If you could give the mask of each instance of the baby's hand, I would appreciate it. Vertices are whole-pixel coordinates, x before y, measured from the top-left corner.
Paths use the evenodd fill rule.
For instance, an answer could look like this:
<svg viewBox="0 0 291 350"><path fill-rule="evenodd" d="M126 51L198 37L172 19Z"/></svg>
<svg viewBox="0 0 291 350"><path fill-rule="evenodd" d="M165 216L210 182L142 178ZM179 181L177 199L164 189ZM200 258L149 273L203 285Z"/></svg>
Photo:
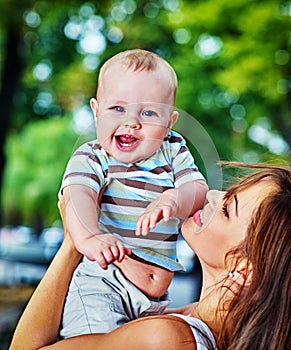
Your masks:
<svg viewBox="0 0 291 350"><path fill-rule="evenodd" d="M175 193L175 189L171 190L166 190L161 196L148 205L143 215L140 216L137 222L136 227L136 234L137 236L141 235L146 236L150 230L154 228L159 221L163 219L166 221L168 221L170 217L175 216L177 212L178 208Z"/></svg>
<svg viewBox="0 0 291 350"><path fill-rule="evenodd" d="M116 261L121 262L125 256L131 254L131 250L125 247L121 241L112 234L100 234L89 237L85 241L82 245L82 252L90 261L95 261L99 264L102 269L107 269L108 265Z"/></svg>

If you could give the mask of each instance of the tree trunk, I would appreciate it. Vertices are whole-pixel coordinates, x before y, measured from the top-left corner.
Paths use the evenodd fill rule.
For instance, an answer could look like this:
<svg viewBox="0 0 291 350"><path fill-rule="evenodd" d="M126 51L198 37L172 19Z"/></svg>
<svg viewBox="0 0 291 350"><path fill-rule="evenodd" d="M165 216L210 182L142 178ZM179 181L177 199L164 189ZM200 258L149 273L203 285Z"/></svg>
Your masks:
<svg viewBox="0 0 291 350"><path fill-rule="evenodd" d="M3 205L2 200L2 187L6 158L4 148L7 134L11 124L13 105L13 100L20 78L23 64L20 49L21 51L21 30L15 23L11 22L7 27L6 44L4 48L4 60L1 80L2 84L0 95L0 126L1 124L0 133L0 226L2 223L2 210Z"/></svg>

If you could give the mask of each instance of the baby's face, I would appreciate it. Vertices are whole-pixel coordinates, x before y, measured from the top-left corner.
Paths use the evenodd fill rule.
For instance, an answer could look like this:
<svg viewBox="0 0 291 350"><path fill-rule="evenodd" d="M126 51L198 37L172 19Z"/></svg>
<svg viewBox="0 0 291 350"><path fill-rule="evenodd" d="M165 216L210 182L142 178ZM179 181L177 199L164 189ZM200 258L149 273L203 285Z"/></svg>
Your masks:
<svg viewBox="0 0 291 350"><path fill-rule="evenodd" d="M173 111L173 94L170 88L169 79L164 71L141 71L133 72L118 64L114 64L113 66L108 68L103 77L99 90L98 97L98 102L94 99L91 100L91 106L96 119L97 138L100 143L107 153L124 163L134 163L140 161L149 157L157 151L172 126L175 122L178 116L177 112Z"/></svg>

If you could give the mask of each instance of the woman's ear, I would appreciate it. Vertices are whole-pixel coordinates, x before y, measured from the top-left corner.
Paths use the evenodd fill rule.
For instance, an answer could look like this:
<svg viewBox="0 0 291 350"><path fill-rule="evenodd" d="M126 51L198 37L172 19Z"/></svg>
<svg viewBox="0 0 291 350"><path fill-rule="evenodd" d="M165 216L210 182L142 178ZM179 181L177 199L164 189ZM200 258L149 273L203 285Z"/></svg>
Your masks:
<svg viewBox="0 0 291 350"><path fill-rule="evenodd" d="M95 98L91 98L90 101L90 106L92 110L94 117L95 118L99 117L98 116L98 103L96 99Z"/></svg>
<svg viewBox="0 0 291 350"><path fill-rule="evenodd" d="M240 285L249 286L252 280L252 269L251 267L245 268L247 267L243 267L239 268L239 266L237 269L229 273L229 277L234 281Z"/></svg>

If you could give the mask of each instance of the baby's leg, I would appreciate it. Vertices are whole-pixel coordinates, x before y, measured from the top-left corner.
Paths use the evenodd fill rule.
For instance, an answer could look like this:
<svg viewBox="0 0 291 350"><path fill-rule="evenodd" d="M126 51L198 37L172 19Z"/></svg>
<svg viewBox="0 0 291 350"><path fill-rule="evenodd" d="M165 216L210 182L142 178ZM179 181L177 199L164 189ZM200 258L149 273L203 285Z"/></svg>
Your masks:
<svg viewBox="0 0 291 350"><path fill-rule="evenodd" d="M132 320L149 315L156 315L161 314L170 302L166 295L158 300L149 298L135 286L127 280L120 270L114 265L109 265L107 270L103 270L97 263L84 258L75 271L72 279L65 303L60 334L60 338L67 338L83 334L102 333L106 333Z"/></svg>
<svg viewBox="0 0 291 350"><path fill-rule="evenodd" d="M88 263L82 262L77 268L73 276L64 306L60 336L62 338L67 338L83 334L102 333L106 333L131 320L124 308L123 299L116 289L112 288L112 286L107 280L106 274L110 275L110 270L116 266L109 267L108 270L103 270L94 262L94 266L89 266L89 269L86 269ZM92 273L92 269L99 273Z"/></svg>

